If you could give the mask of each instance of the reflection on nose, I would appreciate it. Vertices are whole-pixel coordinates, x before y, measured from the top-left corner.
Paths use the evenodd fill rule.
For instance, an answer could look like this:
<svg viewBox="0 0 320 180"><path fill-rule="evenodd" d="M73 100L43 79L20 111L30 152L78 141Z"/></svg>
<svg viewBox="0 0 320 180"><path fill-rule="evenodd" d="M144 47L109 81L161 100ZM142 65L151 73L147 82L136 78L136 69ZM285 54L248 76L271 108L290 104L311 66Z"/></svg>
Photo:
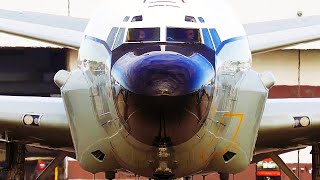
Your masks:
<svg viewBox="0 0 320 180"><path fill-rule="evenodd" d="M155 96L167 95L170 96L175 96L188 94L198 90L204 85L213 80L215 74L213 67L207 59L197 53L193 53L191 56L187 57L178 53L170 52L154 52L137 56L132 53L128 53L120 58L114 65L111 72L116 81L120 83L126 89L137 94Z"/></svg>

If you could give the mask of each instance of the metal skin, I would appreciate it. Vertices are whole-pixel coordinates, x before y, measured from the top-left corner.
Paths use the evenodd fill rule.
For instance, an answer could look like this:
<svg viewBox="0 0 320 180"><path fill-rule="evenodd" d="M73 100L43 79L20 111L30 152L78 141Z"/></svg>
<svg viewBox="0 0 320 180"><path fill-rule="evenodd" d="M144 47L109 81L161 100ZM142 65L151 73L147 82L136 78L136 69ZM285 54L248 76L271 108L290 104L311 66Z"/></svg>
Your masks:
<svg viewBox="0 0 320 180"><path fill-rule="evenodd" d="M188 175L215 171L223 173L237 173L245 169L251 161L264 106L267 96L267 90L257 73L250 69L251 55L247 40L240 33L232 32L239 38L229 37L224 40L222 35L219 47L211 48L204 44L180 43L165 42L162 38L160 42L142 43L121 43L116 47L105 40L99 38L99 34L90 34L90 29L101 28L101 23L90 22L79 52L80 67L71 73L61 88L61 91L68 117L77 159L84 169L93 173L117 170L124 170L148 177L182 177ZM120 16L121 21L115 23L109 29L109 33L112 27L120 27L133 26L132 23L124 24ZM144 17L154 16L161 10L143 12ZM231 23L229 29L234 30L242 28L241 23ZM185 14L186 8L178 11L174 10L175 18ZM163 29L167 26L165 18L159 28ZM186 27L181 22L173 27ZM152 27L159 27L155 21ZM185 3L177 1L182 7ZM212 26L204 22L203 26ZM223 2L217 1L216 3L223 5ZM224 18L222 14L219 18Z"/></svg>
<svg viewBox="0 0 320 180"><path fill-rule="evenodd" d="M55 82L61 89L64 105L61 98L37 97L0 96L0 137L3 142L16 142L36 147L75 153L82 166L87 170L93 172L105 171L108 177L113 177L115 170L127 170L139 175L167 178L218 171L222 179L229 173L238 172L245 168L250 161L255 146L253 162L319 142L320 116L320 98L273 99L266 101L267 92L275 83L272 73L258 74L251 70L251 53L256 54L303 42L319 39L319 16L305 17L267 22L247 24L243 27L236 19L232 12L222 0L172 0L168 1L146 0L106 0L106 3L90 21L85 31L87 20L69 17L0 10L1 31L79 49L82 35L84 34L79 53L80 67L73 72L59 71L54 78ZM130 37L137 30L146 30L144 36L152 37L152 42ZM186 30L194 30L195 39L183 41ZM259 124L259 134L256 142Z"/></svg>

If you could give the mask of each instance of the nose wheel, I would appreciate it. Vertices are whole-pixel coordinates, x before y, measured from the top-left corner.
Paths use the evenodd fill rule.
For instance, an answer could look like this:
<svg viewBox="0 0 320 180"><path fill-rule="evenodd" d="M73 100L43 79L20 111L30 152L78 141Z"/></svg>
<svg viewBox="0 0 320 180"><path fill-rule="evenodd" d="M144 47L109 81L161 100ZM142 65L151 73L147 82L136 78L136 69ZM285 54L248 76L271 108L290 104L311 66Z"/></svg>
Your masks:
<svg viewBox="0 0 320 180"><path fill-rule="evenodd" d="M116 171L106 171L105 173L105 177L107 180L111 180L115 179Z"/></svg>
<svg viewBox="0 0 320 180"><path fill-rule="evenodd" d="M153 175L156 180L171 180L174 175L172 174L155 174Z"/></svg>
<svg viewBox="0 0 320 180"><path fill-rule="evenodd" d="M220 179L221 180L229 180L229 174L227 173L219 173Z"/></svg>

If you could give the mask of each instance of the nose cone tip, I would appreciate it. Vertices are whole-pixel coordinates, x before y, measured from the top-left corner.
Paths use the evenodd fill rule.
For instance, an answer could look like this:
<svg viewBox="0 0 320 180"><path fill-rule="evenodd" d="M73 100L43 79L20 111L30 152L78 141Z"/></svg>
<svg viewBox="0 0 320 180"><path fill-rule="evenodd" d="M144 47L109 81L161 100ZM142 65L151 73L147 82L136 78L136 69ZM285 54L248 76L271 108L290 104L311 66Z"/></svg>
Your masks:
<svg viewBox="0 0 320 180"><path fill-rule="evenodd" d="M166 95L171 96L185 95L186 94L191 93L197 90L214 78L214 68L208 60L202 56L196 53L189 57L187 57L177 53L167 53L158 52L156 53L152 53L139 56L135 56L133 53L128 53L118 60L114 65L111 72L114 78L126 89L137 94L156 96Z"/></svg>

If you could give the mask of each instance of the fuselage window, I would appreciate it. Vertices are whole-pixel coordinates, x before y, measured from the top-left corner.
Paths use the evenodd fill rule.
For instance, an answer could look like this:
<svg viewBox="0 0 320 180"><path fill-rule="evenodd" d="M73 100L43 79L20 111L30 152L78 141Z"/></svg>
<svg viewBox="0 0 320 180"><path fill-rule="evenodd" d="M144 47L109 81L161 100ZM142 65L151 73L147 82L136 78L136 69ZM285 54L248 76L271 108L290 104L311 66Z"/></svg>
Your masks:
<svg viewBox="0 0 320 180"><path fill-rule="evenodd" d="M120 46L123 42L123 40L125 32L125 28L120 28L120 29L117 36L115 43L112 49L114 49Z"/></svg>
<svg viewBox="0 0 320 180"><path fill-rule="evenodd" d="M178 28L167 28L167 35L166 37L167 41L178 42L188 42L197 43L201 43L200 32L198 29L179 28Z"/></svg>
<svg viewBox="0 0 320 180"><path fill-rule="evenodd" d="M129 42L135 42L152 41L160 41L160 28L129 28L128 31L126 41Z"/></svg>
<svg viewBox="0 0 320 180"><path fill-rule="evenodd" d="M119 28L117 27L113 27L110 32L107 39L107 43L110 49L111 49L115 39L117 33Z"/></svg>

